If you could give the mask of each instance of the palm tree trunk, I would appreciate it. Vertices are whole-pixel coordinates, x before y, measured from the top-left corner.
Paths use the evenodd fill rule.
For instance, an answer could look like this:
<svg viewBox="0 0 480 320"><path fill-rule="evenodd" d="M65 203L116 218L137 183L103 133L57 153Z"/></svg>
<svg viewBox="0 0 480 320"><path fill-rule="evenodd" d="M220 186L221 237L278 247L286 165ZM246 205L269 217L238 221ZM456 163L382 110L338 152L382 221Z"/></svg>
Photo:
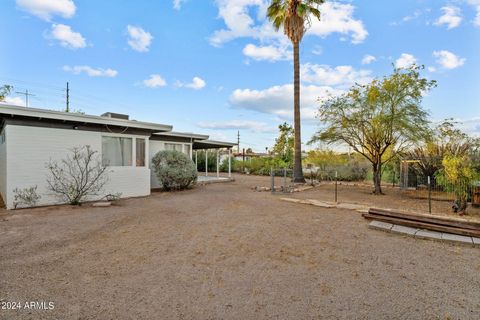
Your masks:
<svg viewBox="0 0 480 320"><path fill-rule="evenodd" d="M304 183L306 182L303 175L301 153L301 134L300 101L300 69L299 46L299 42L293 42L294 56L294 182L300 183Z"/></svg>

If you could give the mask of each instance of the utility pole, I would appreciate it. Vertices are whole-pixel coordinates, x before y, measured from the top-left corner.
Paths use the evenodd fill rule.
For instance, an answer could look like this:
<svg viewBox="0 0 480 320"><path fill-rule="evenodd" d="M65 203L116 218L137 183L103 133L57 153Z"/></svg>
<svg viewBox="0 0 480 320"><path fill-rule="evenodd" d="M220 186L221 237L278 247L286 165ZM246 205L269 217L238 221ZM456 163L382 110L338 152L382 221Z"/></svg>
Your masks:
<svg viewBox="0 0 480 320"><path fill-rule="evenodd" d="M70 105L69 96L69 82L67 82L66 85L66 110L64 111L69 112L70 112L69 103Z"/></svg>
<svg viewBox="0 0 480 320"><path fill-rule="evenodd" d="M240 133L238 129L237 138L237 153L240 153Z"/></svg>
<svg viewBox="0 0 480 320"><path fill-rule="evenodd" d="M34 94L30 94L28 91L28 89L26 89L25 92L17 92L19 91L15 92L18 94L22 94L25 95L26 105L27 109L29 105L29 96L35 96Z"/></svg>

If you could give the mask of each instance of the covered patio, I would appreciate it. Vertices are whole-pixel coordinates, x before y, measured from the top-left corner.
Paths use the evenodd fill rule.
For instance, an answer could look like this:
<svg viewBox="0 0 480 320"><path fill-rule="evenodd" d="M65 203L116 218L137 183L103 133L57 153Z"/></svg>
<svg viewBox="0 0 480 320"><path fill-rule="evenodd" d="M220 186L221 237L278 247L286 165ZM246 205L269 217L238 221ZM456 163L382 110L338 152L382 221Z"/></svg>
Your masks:
<svg viewBox="0 0 480 320"><path fill-rule="evenodd" d="M232 147L237 145L234 143L225 142L210 140L203 140L201 141L194 141L192 147L193 151L192 158L196 165L197 171L199 166L199 151L204 151L204 155L205 165L204 171L198 173L198 183L210 183L230 181L232 180ZM222 151L227 153L228 165L227 176L221 176L220 170L221 162L220 158ZM209 154L215 154L215 164L216 172L209 172L208 168L209 162Z"/></svg>

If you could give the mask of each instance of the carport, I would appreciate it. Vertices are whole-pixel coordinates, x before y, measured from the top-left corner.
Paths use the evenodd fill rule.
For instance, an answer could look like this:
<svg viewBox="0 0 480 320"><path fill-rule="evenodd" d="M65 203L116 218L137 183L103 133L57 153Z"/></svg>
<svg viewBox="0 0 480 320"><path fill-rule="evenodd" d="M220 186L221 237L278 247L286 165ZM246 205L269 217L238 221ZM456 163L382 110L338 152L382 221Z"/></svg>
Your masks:
<svg viewBox="0 0 480 320"><path fill-rule="evenodd" d="M227 180L231 179L231 170L232 148L236 143L223 142L219 141L209 140L202 140L200 141L194 141L192 148L194 152L193 159L195 163L198 171L198 150L203 150L205 153L205 176L199 176L199 181L212 181ZM223 149L227 149L228 153L228 179L220 177L220 151ZM216 155L216 176L209 176L208 167L208 156L209 152L214 152Z"/></svg>

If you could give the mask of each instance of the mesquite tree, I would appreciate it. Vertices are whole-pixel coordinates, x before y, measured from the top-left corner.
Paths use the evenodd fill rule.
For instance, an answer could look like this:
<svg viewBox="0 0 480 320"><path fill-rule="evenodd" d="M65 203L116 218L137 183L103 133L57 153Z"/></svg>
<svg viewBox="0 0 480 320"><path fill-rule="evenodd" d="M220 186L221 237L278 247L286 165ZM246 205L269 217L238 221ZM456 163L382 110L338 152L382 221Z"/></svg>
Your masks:
<svg viewBox="0 0 480 320"><path fill-rule="evenodd" d="M75 205L79 205L90 197L102 196L103 188L108 181L107 167L103 166L101 159L97 151L92 150L89 145L78 148L73 148L70 153L66 158L59 161L50 161L46 166L49 172L47 180L48 188L51 191L63 201Z"/></svg>
<svg viewBox="0 0 480 320"><path fill-rule="evenodd" d="M345 94L328 99L319 109L319 119L327 126L313 137L311 141L320 141L345 144L363 156L371 163L373 171L374 194L382 194L381 184L382 170L383 165L394 158L395 154L405 151L412 143L421 139L428 130L427 112L422 109L421 104L423 95L436 85L436 81L430 81L420 76L419 67L412 67L408 69L395 69L393 74L380 80L374 80L370 83L365 85L356 84Z"/></svg>

